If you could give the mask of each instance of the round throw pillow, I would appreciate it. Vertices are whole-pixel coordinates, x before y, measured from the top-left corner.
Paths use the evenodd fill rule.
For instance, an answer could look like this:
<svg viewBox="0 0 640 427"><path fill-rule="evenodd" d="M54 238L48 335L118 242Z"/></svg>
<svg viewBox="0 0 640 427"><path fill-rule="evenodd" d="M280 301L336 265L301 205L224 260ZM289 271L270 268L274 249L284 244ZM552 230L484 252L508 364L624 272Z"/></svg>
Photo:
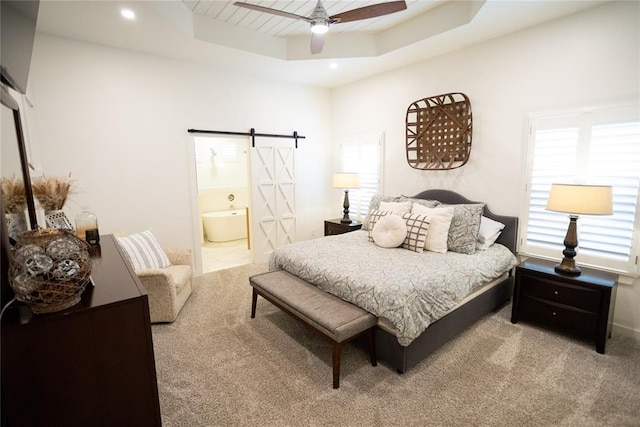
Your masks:
<svg viewBox="0 0 640 427"><path fill-rule="evenodd" d="M394 214L390 214L382 217L375 223L371 233L373 239L376 245L385 248L394 248L400 246L406 238L407 230L406 224L402 217Z"/></svg>

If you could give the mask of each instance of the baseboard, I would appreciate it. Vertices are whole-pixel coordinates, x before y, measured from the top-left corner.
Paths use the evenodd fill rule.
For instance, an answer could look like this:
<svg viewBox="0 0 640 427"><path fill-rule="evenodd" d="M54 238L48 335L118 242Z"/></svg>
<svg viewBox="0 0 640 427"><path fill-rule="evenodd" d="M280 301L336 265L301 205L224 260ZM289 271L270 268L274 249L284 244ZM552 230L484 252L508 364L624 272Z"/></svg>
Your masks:
<svg viewBox="0 0 640 427"><path fill-rule="evenodd" d="M614 323L612 326L612 333L614 334L618 334L624 336L633 338L638 341L640 341L640 330L633 329L631 328Z"/></svg>

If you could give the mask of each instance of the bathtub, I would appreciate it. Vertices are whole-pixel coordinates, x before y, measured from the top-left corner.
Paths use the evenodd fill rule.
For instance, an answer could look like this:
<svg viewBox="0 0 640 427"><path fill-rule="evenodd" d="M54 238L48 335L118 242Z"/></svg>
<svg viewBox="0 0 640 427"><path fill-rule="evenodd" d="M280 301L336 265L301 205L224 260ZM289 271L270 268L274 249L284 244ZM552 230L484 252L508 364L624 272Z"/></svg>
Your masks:
<svg viewBox="0 0 640 427"><path fill-rule="evenodd" d="M247 230L246 209L235 209L237 210L219 211L202 214L203 225L207 241L212 242L224 242L243 239L247 239Z"/></svg>

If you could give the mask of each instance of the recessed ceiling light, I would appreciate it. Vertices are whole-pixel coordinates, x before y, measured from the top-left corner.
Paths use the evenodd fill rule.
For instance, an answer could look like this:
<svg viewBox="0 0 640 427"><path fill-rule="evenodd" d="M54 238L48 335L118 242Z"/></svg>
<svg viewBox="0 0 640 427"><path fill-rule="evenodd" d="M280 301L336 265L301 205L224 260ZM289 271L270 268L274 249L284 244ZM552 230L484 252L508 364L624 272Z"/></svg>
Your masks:
<svg viewBox="0 0 640 427"><path fill-rule="evenodd" d="M330 63L329 67L330 69L334 69L334 70L338 68L338 64L335 62L331 62L333 63Z"/></svg>
<svg viewBox="0 0 640 427"><path fill-rule="evenodd" d="M134 20L136 16L135 14L132 10L128 9L122 9L121 11L121 15L126 19L130 20Z"/></svg>

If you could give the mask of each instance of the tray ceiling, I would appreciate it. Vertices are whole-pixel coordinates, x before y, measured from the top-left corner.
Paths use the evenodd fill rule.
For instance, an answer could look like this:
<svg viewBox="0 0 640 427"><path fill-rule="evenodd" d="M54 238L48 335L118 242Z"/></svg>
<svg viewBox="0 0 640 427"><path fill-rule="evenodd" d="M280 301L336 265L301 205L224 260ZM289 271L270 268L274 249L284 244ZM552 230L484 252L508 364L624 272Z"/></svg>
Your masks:
<svg viewBox="0 0 640 427"><path fill-rule="evenodd" d="M194 38L204 41L286 60L377 57L468 24L486 4L486 0L408 0L406 10L379 17L352 22L332 24L325 38L324 48L321 54L311 55L309 46L311 35L309 24L304 21L234 6L233 1L184 0L184 4L193 12ZM309 17L316 4L316 0L276 1L255 0L248 3ZM327 1L323 3L329 15L383 2L378 0L356 1Z"/></svg>
<svg viewBox="0 0 640 427"><path fill-rule="evenodd" d="M326 37L323 52L317 56L309 53L310 31L306 22L272 15L234 6L230 0L145 0L73 1L41 0L38 24L39 32L92 43L167 57L216 65L220 68L293 82L329 87L334 87L497 37L592 7L609 0L582 1L578 0L531 1L525 0L407 0L407 10L382 17L360 21L333 25ZM315 7L315 0L292 0L288 1L242 0L246 2L306 15ZM328 1L324 3L330 15L382 1ZM136 20L127 22L119 15L122 7L130 7L136 14Z"/></svg>
<svg viewBox="0 0 640 427"><path fill-rule="evenodd" d="M241 8L233 4L235 0L231 1L209 0L182 0L194 14L206 17L216 21L228 23L244 29L274 36L284 37L294 35L309 34L309 24L303 21L268 14ZM408 19L432 8L446 0L405 0L408 8L404 11L380 17L332 26L330 31L334 33L349 31L358 31L377 32L399 24ZM279 10L303 16L309 16L316 5L316 0L275 1L261 0L242 0L248 3ZM334 15L348 10L385 2L384 0L352 1L327 1L322 2L329 15Z"/></svg>

